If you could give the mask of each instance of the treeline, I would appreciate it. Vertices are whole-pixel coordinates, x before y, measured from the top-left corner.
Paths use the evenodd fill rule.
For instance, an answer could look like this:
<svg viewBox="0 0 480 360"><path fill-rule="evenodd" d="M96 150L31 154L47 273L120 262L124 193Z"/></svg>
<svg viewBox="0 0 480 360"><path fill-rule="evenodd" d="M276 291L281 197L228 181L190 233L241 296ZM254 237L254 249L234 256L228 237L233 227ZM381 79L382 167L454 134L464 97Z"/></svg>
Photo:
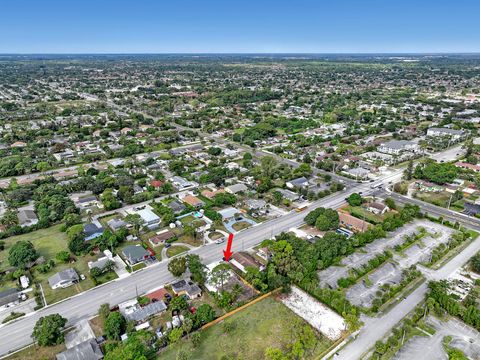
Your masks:
<svg viewBox="0 0 480 360"><path fill-rule="evenodd" d="M459 317L462 321L480 331L480 310L475 304L471 303L465 304L459 301L459 297L454 294L450 293L451 286L445 279L440 281L431 281L428 286L430 290L427 296L427 302L438 314L447 313L450 315Z"/></svg>
<svg viewBox="0 0 480 360"><path fill-rule="evenodd" d="M364 232L358 233L347 239L345 236L332 232L326 233L324 237L315 242L314 246L318 255L317 259L317 268L323 269L331 265L344 256L352 254L356 248L363 247L364 245L386 236L387 232L392 231L411 221L415 218L421 216L420 208L416 205L406 204L398 213L392 214L387 216L382 223L375 226ZM320 216L324 216L325 211L312 210L305 218L306 223L316 222Z"/></svg>
<svg viewBox="0 0 480 360"><path fill-rule="evenodd" d="M425 180L442 185L446 183L450 183L457 177L458 173L458 169L455 165L448 163L438 163L432 160L417 165L413 173L413 177L416 179L421 179Z"/></svg>

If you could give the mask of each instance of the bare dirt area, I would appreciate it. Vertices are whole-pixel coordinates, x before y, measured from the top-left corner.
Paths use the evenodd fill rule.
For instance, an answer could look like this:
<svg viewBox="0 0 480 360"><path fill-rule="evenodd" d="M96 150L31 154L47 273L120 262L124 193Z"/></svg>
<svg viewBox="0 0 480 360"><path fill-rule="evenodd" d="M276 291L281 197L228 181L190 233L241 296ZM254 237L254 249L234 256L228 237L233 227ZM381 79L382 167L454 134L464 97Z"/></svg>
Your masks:
<svg viewBox="0 0 480 360"><path fill-rule="evenodd" d="M288 295L280 296L282 303L292 310L296 314L301 317L321 333L329 339L334 341L340 338L347 327L343 318L339 315L297 287L292 287L291 291Z"/></svg>

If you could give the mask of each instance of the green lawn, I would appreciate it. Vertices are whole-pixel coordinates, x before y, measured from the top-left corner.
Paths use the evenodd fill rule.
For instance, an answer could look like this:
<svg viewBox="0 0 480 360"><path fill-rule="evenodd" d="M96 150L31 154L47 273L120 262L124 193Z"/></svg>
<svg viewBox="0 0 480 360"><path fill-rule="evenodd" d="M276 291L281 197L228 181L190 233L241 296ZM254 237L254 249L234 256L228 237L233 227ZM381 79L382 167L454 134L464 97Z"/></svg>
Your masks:
<svg viewBox="0 0 480 360"><path fill-rule="evenodd" d="M353 216L357 217L358 218L363 219L373 224L377 224L382 222L384 220L384 216L382 215L377 215L359 206L351 207L353 206L349 206L345 207L346 212L347 211Z"/></svg>
<svg viewBox="0 0 480 360"><path fill-rule="evenodd" d="M77 261L74 263L70 263L66 264L56 261L56 266L50 271L44 274L34 270L35 281L41 282L47 303L47 304L51 304L72 296L94 287L95 285L89 275L88 262L96 260L100 255L96 256L86 255L82 257L77 257ZM79 283L64 289L51 289L48 282L48 278L58 272L70 267L74 268L79 275L82 274L86 276L86 280L81 280ZM107 279L102 277L103 281ZM107 277L110 277L110 273ZM113 280L113 274L111 274Z"/></svg>
<svg viewBox="0 0 480 360"><path fill-rule="evenodd" d="M207 223L205 221L196 217L192 215L189 215L180 219L181 223L184 225L193 226L191 227L198 228L203 226Z"/></svg>
<svg viewBox="0 0 480 360"><path fill-rule="evenodd" d="M235 231L239 231L243 230L252 226L251 224L245 221L240 221L233 224L232 227Z"/></svg>
<svg viewBox="0 0 480 360"><path fill-rule="evenodd" d="M169 258L187 251L189 250L189 248L185 246L179 245L173 245L167 249L166 253Z"/></svg>
<svg viewBox="0 0 480 360"><path fill-rule="evenodd" d="M214 360L228 358L251 360L264 359L265 350L271 346L286 351L297 340L299 331L307 324L284 305L272 298L267 298L243 310L220 323L200 332L201 336L200 344L194 349L191 340L183 339L177 344L168 347L159 355L158 359L167 360L175 360L178 352L181 349L189 353L191 359L199 360L203 359ZM312 353L306 353L303 359L315 359L332 344L331 341L318 334L317 345ZM231 323L230 330L227 334L225 323Z"/></svg>
<svg viewBox="0 0 480 360"><path fill-rule="evenodd" d="M451 194L445 191L439 193L429 192L422 192L418 191L414 193L416 197L421 200L432 204L435 205L446 208L448 205L449 200L451 196Z"/></svg>
<svg viewBox="0 0 480 360"><path fill-rule="evenodd" d="M214 231L209 234L209 237L213 240L217 240L224 237L224 235L218 232Z"/></svg>
<svg viewBox="0 0 480 360"><path fill-rule="evenodd" d="M14 360L37 359L55 359L55 355L61 352L66 350L65 344L61 344L56 346L46 347L41 347L37 345L31 346L27 348L5 358L7 360Z"/></svg>
<svg viewBox="0 0 480 360"><path fill-rule="evenodd" d="M38 230L33 232L4 239L5 243L5 250L0 252L0 270L2 270L9 267L8 260L8 249L15 243L21 240L31 241L41 256L44 256L47 261L50 259L54 259L57 252L64 250L68 250L67 245L67 237L65 233L60 231L61 224L52 227Z"/></svg>
<svg viewBox="0 0 480 360"><path fill-rule="evenodd" d="M44 274L33 268L34 281L41 283L46 299L48 305L59 301L94 287L93 281L89 276L88 262L93 261L103 255L86 255L76 257L76 262L65 264L55 259L55 255L62 250L68 250L67 237L65 233L60 231L61 224L52 227L35 231L27 234L11 237L5 239L6 245L5 251L0 252L0 269L4 268L9 266L7 261L8 253L8 249L16 242L22 240L31 241L40 255L45 257L46 261L53 259L55 262L55 267L51 270ZM86 275L86 279L77 284L64 289L58 289L52 290L48 283L48 278L58 272L70 267L74 268L78 274ZM117 278L115 273L110 273L104 275L99 279L101 283Z"/></svg>

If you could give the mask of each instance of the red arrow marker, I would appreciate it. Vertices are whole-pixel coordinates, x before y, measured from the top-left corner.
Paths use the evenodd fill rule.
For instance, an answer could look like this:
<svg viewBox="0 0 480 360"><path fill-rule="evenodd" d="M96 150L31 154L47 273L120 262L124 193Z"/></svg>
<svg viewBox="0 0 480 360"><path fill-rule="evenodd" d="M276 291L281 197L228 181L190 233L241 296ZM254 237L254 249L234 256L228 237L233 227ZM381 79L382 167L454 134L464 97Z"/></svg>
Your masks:
<svg viewBox="0 0 480 360"><path fill-rule="evenodd" d="M229 259L233 253L231 250L232 243L234 235L231 233L230 232L228 239L227 246L226 250L223 250L224 257L224 261L229 261Z"/></svg>

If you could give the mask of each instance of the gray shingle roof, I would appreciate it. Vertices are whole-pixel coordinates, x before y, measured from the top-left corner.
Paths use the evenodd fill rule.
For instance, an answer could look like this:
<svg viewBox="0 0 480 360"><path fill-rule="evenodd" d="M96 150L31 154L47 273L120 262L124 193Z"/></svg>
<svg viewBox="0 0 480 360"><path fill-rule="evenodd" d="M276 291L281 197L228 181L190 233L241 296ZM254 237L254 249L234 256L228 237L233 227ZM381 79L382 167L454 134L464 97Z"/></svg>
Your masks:
<svg viewBox="0 0 480 360"><path fill-rule="evenodd" d="M151 316L159 313L166 310L167 308L166 304L162 301L156 301L158 302L153 302L143 307L138 310L128 314L126 316L128 320L132 320L138 322L142 322L149 318Z"/></svg>
<svg viewBox="0 0 480 360"><path fill-rule="evenodd" d="M48 281L51 287L53 287L57 284L62 281L78 281L79 279L77 272L72 268L68 268L55 274L48 279Z"/></svg>
<svg viewBox="0 0 480 360"><path fill-rule="evenodd" d="M101 350L95 339L90 339L83 342L67 350L56 355L56 360L99 360L103 358L103 355Z"/></svg>

